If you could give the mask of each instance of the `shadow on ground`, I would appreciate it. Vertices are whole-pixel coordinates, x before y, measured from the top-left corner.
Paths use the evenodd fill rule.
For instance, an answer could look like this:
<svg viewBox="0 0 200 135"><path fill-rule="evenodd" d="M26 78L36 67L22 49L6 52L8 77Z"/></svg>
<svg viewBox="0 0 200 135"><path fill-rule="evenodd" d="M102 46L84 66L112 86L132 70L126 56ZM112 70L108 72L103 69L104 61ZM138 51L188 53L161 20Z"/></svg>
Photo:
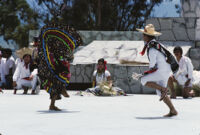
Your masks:
<svg viewBox="0 0 200 135"><path fill-rule="evenodd" d="M46 110L42 110L36 111L40 114L50 114L53 113L51 114L58 113L79 113L81 111L70 111L63 109L60 111Z"/></svg>

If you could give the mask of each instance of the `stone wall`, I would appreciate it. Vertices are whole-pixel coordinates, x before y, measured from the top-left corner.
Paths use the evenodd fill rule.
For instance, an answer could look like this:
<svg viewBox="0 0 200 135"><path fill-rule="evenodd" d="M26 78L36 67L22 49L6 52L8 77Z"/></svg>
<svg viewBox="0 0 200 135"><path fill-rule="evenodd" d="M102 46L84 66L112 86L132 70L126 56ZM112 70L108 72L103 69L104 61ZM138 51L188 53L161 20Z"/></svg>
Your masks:
<svg viewBox="0 0 200 135"><path fill-rule="evenodd" d="M185 45L189 45L194 48L196 39L195 35L197 24L197 18L186 18L178 17L176 18L149 18L146 22L146 24L153 23L156 29L156 30L162 33L162 35L157 38L159 39L157 40L162 41L175 46L178 45L184 46Z"/></svg>
<svg viewBox="0 0 200 135"><path fill-rule="evenodd" d="M123 89L124 91L128 93L141 94L151 94L155 93L155 90L142 86L140 82L132 79L131 76L133 72L139 73L143 73L144 71L148 69L148 66L134 66L115 64L108 64L107 67L111 74L112 80L114 81L114 85L119 87ZM71 65L70 68L72 76L70 80L70 83L92 83L92 76L93 72L96 68L96 64L77 64L75 65Z"/></svg>
<svg viewBox="0 0 200 135"><path fill-rule="evenodd" d="M82 30L78 31L83 41L84 45L88 45L89 44L93 41L95 40L99 40L103 41L106 40L115 41L113 40L118 41L140 41L142 40L142 36L139 32L135 31L80 31ZM39 36L39 30L30 30L29 33L29 42L32 42L33 41L33 37L35 36Z"/></svg>
<svg viewBox="0 0 200 135"><path fill-rule="evenodd" d="M90 43L95 40L99 40L104 41L102 40L114 41L112 40L119 41L123 40L126 41L137 41L142 40L142 35L136 31L79 31L80 34L83 40L84 44L84 45L88 45Z"/></svg>
<svg viewBox="0 0 200 135"><path fill-rule="evenodd" d="M176 45L183 46L188 45L192 47L188 53L188 55L192 60L192 62L194 66L194 69L199 70L200 70L200 60L199 62L200 56L198 55L200 44L200 18L196 17L178 17L174 18L149 18L146 22L146 24L153 23L156 29L156 30L161 32L162 34L158 39L158 40L167 45L178 46Z"/></svg>
<svg viewBox="0 0 200 135"><path fill-rule="evenodd" d="M181 14L182 17L200 17L200 1L198 0L181 0L182 9Z"/></svg>

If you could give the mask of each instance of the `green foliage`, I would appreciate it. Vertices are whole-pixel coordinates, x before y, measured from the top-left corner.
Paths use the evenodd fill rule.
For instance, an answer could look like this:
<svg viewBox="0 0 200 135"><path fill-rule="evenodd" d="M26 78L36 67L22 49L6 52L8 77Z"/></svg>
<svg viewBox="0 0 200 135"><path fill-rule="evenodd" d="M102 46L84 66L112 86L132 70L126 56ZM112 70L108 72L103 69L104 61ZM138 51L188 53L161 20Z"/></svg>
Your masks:
<svg viewBox="0 0 200 135"><path fill-rule="evenodd" d="M31 9L26 1L27 0L1 0L0 3L0 17L1 15L0 22L0 36L3 36L6 41L10 40L14 40L19 46L20 48L24 46L28 46L28 33L30 29L38 29L38 21L39 15Z"/></svg>
<svg viewBox="0 0 200 135"><path fill-rule="evenodd" d="M63 10L61 17L57 17L56 14L54 14L61 4L56 0L38 0L38 4L42 4L43 3L48 9L53 17L50 21L55 20L72 25L73 26L77 29L86 30L119 30L117 31L124 30L134 30L138 27L140 27L144 25L145 20L149 17L154 6L161 4L164 0L150 0L152 1L146 0L63 0L63 1L67 6L68 7Z"/></svg>

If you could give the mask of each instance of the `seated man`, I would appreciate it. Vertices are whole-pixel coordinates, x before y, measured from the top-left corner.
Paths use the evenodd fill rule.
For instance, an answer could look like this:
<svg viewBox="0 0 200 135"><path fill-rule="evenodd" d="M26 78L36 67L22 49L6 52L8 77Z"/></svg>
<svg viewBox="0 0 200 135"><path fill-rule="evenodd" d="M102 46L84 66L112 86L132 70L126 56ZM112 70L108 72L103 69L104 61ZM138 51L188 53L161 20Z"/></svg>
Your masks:
<svg viewBox="0 0 200 135"><path fill-rule="evenodd" d="M170 98L176 98L176 91L175 91L173 83L175 82L176 83L180 86L181 86L182 90L182 94L183 98L187 98L191 96L194 96L194 92L192 91L191 90L192 86L193 74L193 66L190 59L188 57L184 56L182 56L183 52L182 48L180 46L176 46L173 51L175 56L177 60L179 65L179 69L177 73L173 76L170 77L168 81L168 86L169 86L171 91L171 95Z"/></svg>
<svg viewBox="0 0 200 135"><path fill-rule="evenodd" d="M35 89L36 91L37 79L37 69L34 69L33 71L33 66L31 62L31 55L27 54L26 53L23 57L23 62L22 62L18 64L15 73L14 71L13 80L14 94L16 94L17 90L22 88L24 89L24 93L22 94L27 94L28 88L32 88L32 93L30 94L36 94Z"/></svg>

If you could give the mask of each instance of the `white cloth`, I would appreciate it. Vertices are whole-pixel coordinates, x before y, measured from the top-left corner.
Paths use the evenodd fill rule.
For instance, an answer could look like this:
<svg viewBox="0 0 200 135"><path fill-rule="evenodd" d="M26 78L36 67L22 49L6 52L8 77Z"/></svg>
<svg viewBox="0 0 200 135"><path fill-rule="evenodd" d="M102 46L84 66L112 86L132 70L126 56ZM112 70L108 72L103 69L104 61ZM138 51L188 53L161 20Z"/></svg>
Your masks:
<svg viewBox="0 0 200 135"><path fill-rule="evenodd" d="M6 60L4 68L4 74L7 75L9 74L9 69L12 68L12 73L16 72L15 71L15 61L13 57L12 56Z"/></svg>
<svg viewBox="0 0 200 135"><path fill-rule="evenodd" d="M172 73L170 66L166 61L166 59L164 55L159 51L154 48L150 48L149 51L149 67L150 69L156 67L157 67L157 70L154 72L147 75L143 75L145 76L141 77L141 81L142 85L144 85L148 82L154 82L162 86L163 87L167 87L167 84L168 80ZM161 92L158 90L156 90L157 94L160 96L161 96Z"/></svg>
<svg viewBox="0 0 200 135"><path fill-rule="evenodd" d="M20 89L23 87L21 86L25 86L31 88L33 89L31 90L35 90L36 89L37 79L37 75L33 76L33 79L31 80L19 79L16 81L17 85L16 89Z"/></svg>
<svg viewBox="0 0 200 135"><path fill-rule="evenodd" d="M16 68L19 63L23 63L23 59L19 58L18 57L15 61L15 64Z"/></svg>
<svg viewBox="0 0 200 135"><path fill-rule="evenodd" d="M29 67L29 66L28 64L28 68L26 68L23 62L22 63L18 63L18 65L13 76L13 81L16 81L17 85L17 89L21 89L22 85L29 87L30 87L34 90L36 86L37 80L37 69L35 69L31 74ZM33 75L33 79L31 80L26 80L22 78L31 77L29 76Z"/></svg>
<svg viewBox="0 0 200 135"><path fill-rule="evenodd" d="M5 84L5 76L4 71L5 63L6 59L5 58L1 58L0 63L0 75L1 79L0 84L1 87L4 82Z"/></svg>
<svg viewBox="0 0 200 135"><path fill-rule="evenodd" d="M179 62L178 61L179 66L179 70L178 71L175 75L175 79L177 80L180 85L184 85L187 80L190 79L191 79L189 86L191 87L192 86L193 76L193 66L191 61L190 58L186 57L187 56L182 56ZM188 78L185 76L188 75Z"/></svg>
<svg viewBox="0 0 200 135"><path fill-rule="evenodd" d="M104 73L100 74L97 73L97 70L95 70L93 74L93 77L96 78L96 83L97 85L104 81L107 81L107 77L111 76L110 72L106 70L105 71Z"/></svg>

